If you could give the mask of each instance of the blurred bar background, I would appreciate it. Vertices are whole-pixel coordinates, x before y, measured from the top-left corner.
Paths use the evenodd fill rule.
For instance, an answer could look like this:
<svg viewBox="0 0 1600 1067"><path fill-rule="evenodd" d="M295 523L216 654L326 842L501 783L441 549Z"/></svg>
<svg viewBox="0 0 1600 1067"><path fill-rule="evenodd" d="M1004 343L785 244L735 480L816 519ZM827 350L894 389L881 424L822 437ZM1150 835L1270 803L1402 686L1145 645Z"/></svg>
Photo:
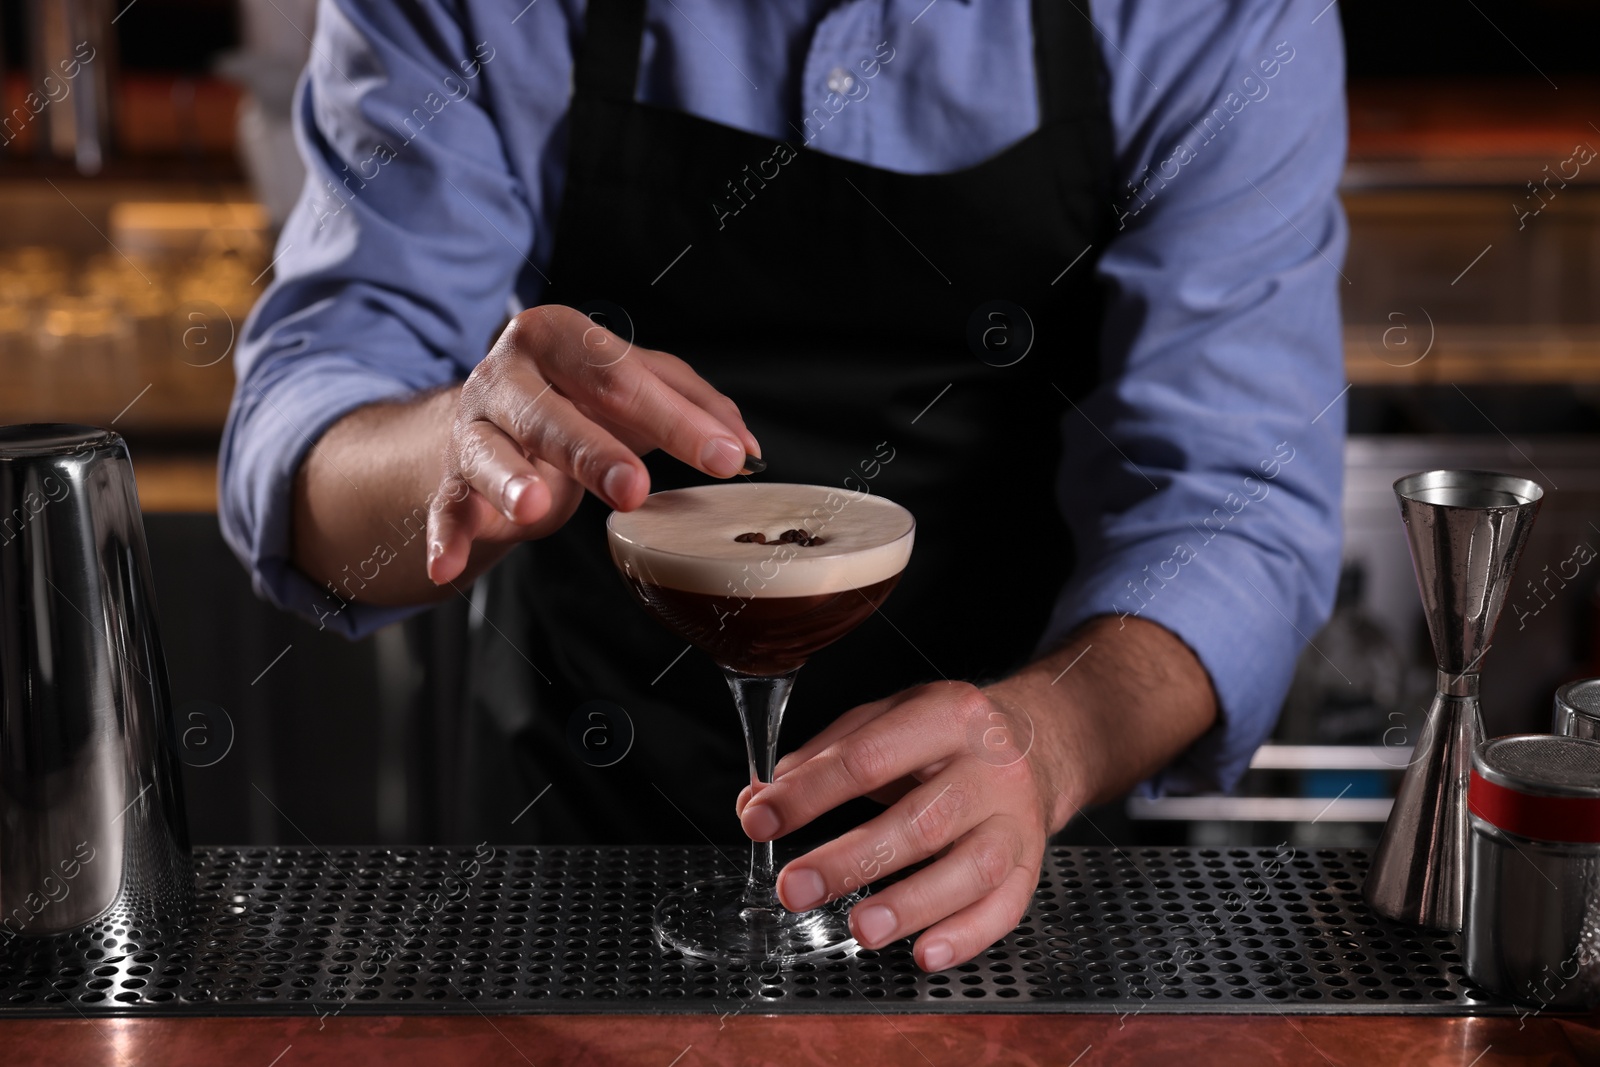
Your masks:
<svg viewBox="0 0 1600 1067"><path fill-rule="evenodd" d="M231 352L250 308L270 277L275 234L302 181L286 117L316 19L313 0L8 0L0 19L0 422L73 421L113 426L131 441L149 530L196 841L274 843L514 840L510 819L483 826L461 802L461 780L471 773L456 703L467 606L456 602L354 646L259 603L215 527L215 451L233 383ZM1537 478L1550 489L1483 680L1489 734L1547 729L1553 688L1571 678L1600 675L1600 568L1573 567L1600 544L1600 168L1600 81L1592 51L1600 32L1600 8L1583 0L1420 0L1408 5L1352 0L1323 13L1343 21L1349 55L1350 159L1343 192L1352 234L1343 290L1350 411L1344 572L1336 616L1306 651L1276 735L1235 797L1136 799L1095 811L1066 838L1091 843L1351 844L1374 842L1433 684L1433 667L1390 482L1403 473L1435 466L1488 467ZM506 798L515 813L531 796Z"/></svg>

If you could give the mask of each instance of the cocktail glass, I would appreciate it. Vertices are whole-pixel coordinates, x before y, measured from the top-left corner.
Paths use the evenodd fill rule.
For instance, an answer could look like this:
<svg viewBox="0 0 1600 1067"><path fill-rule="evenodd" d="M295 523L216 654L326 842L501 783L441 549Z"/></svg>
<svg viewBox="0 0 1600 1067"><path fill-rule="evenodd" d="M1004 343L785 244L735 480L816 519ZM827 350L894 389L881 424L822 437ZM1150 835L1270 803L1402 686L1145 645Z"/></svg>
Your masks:
<svg viewBox="0 0 1600 1067"><path fill-rule="evenodd" d="M853 630L883 602L898 581L910 554L916 522L907 510L880 497L809 485L737 482L654 493L634 512L612 512L607 524L611 556L637 600L665 626L712 657L724 672L741 719L753 792L770 783L782 716L798 671L811 655ZM665 942L690 957L723 961L790 962L825 955L854 944L845 920L858 894L836 898L805 914L787 911L776 896L772 842L752 842L749 874L692 884L663 898L656 909L656 929Z"/></svg>

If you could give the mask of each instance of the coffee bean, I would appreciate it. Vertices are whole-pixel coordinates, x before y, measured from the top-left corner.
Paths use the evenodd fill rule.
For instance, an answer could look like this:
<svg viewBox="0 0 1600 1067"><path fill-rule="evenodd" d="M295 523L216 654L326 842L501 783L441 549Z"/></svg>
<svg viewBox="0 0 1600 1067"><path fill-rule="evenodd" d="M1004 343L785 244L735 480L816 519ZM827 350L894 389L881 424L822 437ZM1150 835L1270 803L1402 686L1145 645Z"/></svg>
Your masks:
<svg viewBox="0 0 1600 1067"><path fill-rule="evenodd" d="M753 531L737 535L734 539L738 543L771 544L794 544L804 547L816 546L825 543L823 538L811 535L803 529L791 529L785 531L775 539L770 541L763 533Z"/></svg>

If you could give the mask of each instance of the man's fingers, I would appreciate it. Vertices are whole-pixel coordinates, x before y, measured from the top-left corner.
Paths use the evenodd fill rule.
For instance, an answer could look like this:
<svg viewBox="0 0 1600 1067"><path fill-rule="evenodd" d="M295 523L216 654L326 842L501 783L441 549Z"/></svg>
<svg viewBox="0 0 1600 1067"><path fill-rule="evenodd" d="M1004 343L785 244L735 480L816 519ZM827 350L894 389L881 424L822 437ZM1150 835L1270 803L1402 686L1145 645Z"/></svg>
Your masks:
<svg viewBox="0 0 1600 1067"><path fill-rule="evenodd" d="M1012 818L994 815L962 837L943 856L915 874L864 899L852 909L850 920L851 931L863 946L874 949L928 927L1000 890L1019 868L1037 875L1037 863L1028 864L1024 855L1024 836ZM987 940L986 945L1004 933L1004 929Z"/></svg>
<svg viewBox="0 0 1600 1067"><path fill-rule="evenodd" d="M1015 867L1001 887L930 927L916 942L913 951L919 965L926 971L938 971L967 962L1016 928L1027 909L1038 881L1039 869L1035 864Z"/></svg>
<svg viewBox="0 0 1600 1067"><path fill-rule="evenodd" d="M523 455L518 445L492 424L480 420L471 422L458 430L454 441L456 469L452 472L462 478L496 510L510 522L520 525L532 525L544 517L552 504L552 493L534 465Z"/></svg>
<svg viewBox="0 0 1600 1067"><path fill-rule="evenodd" d="M551 531L572 514L586 489L619 511L638 507L649 492L649 475L639 456L658 448L713 477L728 478L742 470L746 454L759 454L759 446L734 405L674 356L633 346L575 309L547 304L518 314L461 389L439 491L430 507L427 572L436 583L454 580L468 570L474 541L538 537Z"/></svg>
<svg viewBox="0 0 1600 1067"><path fill-rule="evenodd" d="M748 446L738 434L719 419L702 409L650 372L636 364L620 376L638 379L617 392L602 394L610 403L599 408L608 418L641 428L650 440L667 453L713 477L722 478L733 477L742 469Z"/></svg>
<svg viewBox="0 0 1600 1067"><path fill-rule="evenodd" d="M639 505L648 491L648 474L635 452L587 416L543 378L531 364L507 368L483 403L482 421L492 423L499 432L514 441L519 450L567 474L612 507L627 510Z"/></svg>
<svg viewBox="0 0 1600 1067"><path fill-rule="evenodd" d="M869 798L885 806L892 805L918 786L919 782L913 777L904 777L882 788L868 793ZM752 786L746 785L741 790L736 799L735 810L736 818L742 817L745 808L753 795ZM944 765L936 765L939 770Z"/></svg>
<svg viewBox="0 0 1600 1067"><path fill-rule="evenodd" d="M839 739L854 731L905 699L906 695L902 693L890 697L860 705L842 714L796 749L782 757L774 767L772 777L776 780L825 749Z"/></svg>
<svg viewBox="0 0 1600 1067"><path fill-rule="evenodd" d="M474 543L489 529L504 524L504 520L489 501L458 474L448 474L442 480L429 511L428 525L426 573L434 584L441 585L459 578L468 567Z"/></svg>
<svg viewBox="0 0 1600 1067"><path fill-rule="evenodd" d="M635 348L640 358L614 358L610 351L622 351L626 344L608 333L608 343L600 348L607 358L596 359L595 331L607 332L574 309L545 306L520 315L513 342L582 416L641 433L651 445L716 478L732 477L742 468L748 444L735 429L682 395L650 368L662 360L643 358L666 355ZM525 441L522 432L512 434Z"/></svg>
<svg viewBox="0 0 1600 1067"><path fill-rule="evenodd" d="M936 684L919 688L860 727L832 742L811 758L785 772L744 809L741 820L746 833L755 840L770 840L803 826L824 813L855 797L868 795L964 750L970 729L993 705L973 686Z"/></svg>
<svg viewBox="0 0 1600 1067"><path fill-rule="evenodd" d="M463 572L469 559L474 529L472 491L466 480L457 475L445 475L429 509L426 570L429 578L437 585L453 580Z"/></svg>
<svg viewBox="0 0 1600 1067"><path fill-rule="evenodd" d="M889 810L835 839L820 846L786 866L778 878L779 899L792 910L805 911L933 855L987 821L994 809L985 803L985 782L979 772L984 768L971 759L907 793Z"/></svg>
<svg viewBox="0 0 1600 1067"><path fill-rule="evenodd" d="M742 816L743 810L757 792L768 787L771 783L754 783L744 786L736 799L736 817Z"/></svg>
<svg viewBox="0 0 1600 1067"><path fill-rule="evenodd" d="M737 405L703 378L686 361L667 353L651 351L647 358L648 367L664 382L693 404L710 413L737 435L747 453L759 457L761 453L759 443L745 423Z"/></svg>

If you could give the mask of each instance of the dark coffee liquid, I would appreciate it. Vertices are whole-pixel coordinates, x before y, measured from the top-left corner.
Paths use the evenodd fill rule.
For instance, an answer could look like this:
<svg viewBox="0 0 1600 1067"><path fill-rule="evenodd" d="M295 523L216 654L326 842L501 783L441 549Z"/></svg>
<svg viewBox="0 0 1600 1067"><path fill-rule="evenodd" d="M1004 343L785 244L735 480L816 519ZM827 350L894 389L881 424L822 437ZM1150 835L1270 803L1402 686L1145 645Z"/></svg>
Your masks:
<svg viewBox="0 0 1600 1067"><path fill-rule="evenodd" d="M710 655L720 665L745 674L767 676L782 674L799 668L810 656L853 630L884 601L901 577L897 574L885 580L842 592L792 597L741 597L688 592L625 577L629 586L651 614L664 625Z"/></svg>

